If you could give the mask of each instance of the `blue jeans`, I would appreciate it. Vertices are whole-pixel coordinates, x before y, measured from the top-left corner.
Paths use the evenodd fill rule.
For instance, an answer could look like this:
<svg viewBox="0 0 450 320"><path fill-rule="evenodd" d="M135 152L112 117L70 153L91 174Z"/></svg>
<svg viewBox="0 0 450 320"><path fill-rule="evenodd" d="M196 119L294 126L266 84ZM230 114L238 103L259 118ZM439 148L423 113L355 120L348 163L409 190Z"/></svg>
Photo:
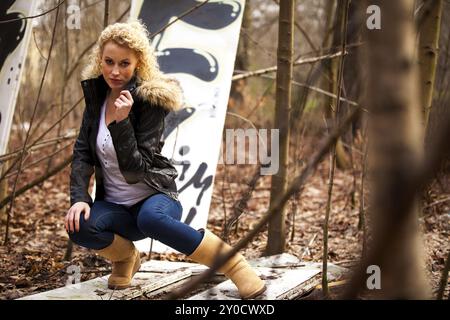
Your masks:
<svg viewBox="0 0 450 320"><path fill-rule="evenodd" d="M200 243L203 237L203 233L194 229L188 225L180 221L182 214L182 207L179 201L176 201L163 193L157 193L141 201L129 208L122 205L100 200L93 203L88 220L84 220L84 212L80 217L80 228L78 232L69 233L70 239L75 243L84 247L97 250L102 249L108 246L113 242L114 234L117 234L132 241L137 241L149 237L157 240L184 254L189 255L193 253Z"/></svg>

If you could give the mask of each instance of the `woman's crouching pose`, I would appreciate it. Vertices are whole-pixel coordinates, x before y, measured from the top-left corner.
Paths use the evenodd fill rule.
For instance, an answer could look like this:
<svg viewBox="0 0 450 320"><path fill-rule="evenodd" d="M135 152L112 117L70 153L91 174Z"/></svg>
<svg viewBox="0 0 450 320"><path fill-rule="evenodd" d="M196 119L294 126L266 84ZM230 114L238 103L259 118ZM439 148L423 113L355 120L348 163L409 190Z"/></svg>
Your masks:
<svg viewBox="0 0 450 320"><path fill-rule="evenodd" d="M132 242L149 237L157 240L183 253L196 262L211 266L217 254L227 253L232 248L208 230L196 230L181 221L182 211L175 182L178 173L169 160L161 155L162 144L161 139L164 128L164 118L169 112L180 108L182 96L181 89L176 81L165 77L159 69L155 55L150 45L146 28L138 21L126 23L117 23L109 26L102 31L90 60L83 72L82 87L86 104L79 135L74 146L70 180L71 207L65 217L65 226L71 240L78 245L95 250L100 255L112 261L112 273L108 280L108 288L123 289L130 286L131 280L140 267L140 255ZM265 284L256 274L241 254L236 254L219 270L235 283L242 298L247 299L260 295L265 289ZM89 181L95 171L96 192L94 203L88 192Z"/></svg>

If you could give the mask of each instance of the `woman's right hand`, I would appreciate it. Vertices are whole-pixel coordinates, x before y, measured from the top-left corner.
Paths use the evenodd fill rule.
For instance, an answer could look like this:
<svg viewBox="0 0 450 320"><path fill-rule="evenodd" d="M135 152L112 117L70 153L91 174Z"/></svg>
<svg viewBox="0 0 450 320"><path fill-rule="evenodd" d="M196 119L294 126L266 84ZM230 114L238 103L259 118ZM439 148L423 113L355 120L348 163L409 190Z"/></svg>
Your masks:
<svg viewBox="0 0 450 320"><path fill-rule="evenodd" d="M65 227L67 232L73 233L74 231L78 232L79 230L79 222L81 213L84 211L84 216L85 220L89 220L90 211L90 207L88 203L84 202L76 202L68 211L65 218Z"/></svg>

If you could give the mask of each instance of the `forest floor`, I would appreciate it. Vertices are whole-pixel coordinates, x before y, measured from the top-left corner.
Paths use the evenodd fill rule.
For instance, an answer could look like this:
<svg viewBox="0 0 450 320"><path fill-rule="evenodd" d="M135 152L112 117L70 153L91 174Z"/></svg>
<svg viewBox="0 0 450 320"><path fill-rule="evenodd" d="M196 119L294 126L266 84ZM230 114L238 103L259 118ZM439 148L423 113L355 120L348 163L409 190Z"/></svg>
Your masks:
<svg viewBox="0 0 450 320"><path fill-rule="evenodd" d="M71 261L64 261L68 237L64 228L64 218L69 206L69 167L52 177L39 186L35 187L16 199L14 213L9 226L9 240L7 245L3 245L5 233L5 220L3 215L0 236L0 299L13 299L64 286L68 278L67 269L69 265L79 265L82 271L81 282L110 273L108 263L92 251L74 245ZM288 232L286 252L306 261L320 262L322 258L323 234L322 230L327 199L328 177L328 161L324 161L317 169L314 175L307 181L297 206L297 212L294 220L292 200L287 207ZM346 171L336 170L329 227L329 261L348 268L358 261L362 247L363 232L358 229L359 211L359 171L355 170L357 178L355 203L352 207L353 174L351 170ZM435 295L450 246L450 202L440 200L448 197L450 179L446 177L441 179L443 184L434 183L423 202L423 213L420 220L426 257L428 279ZM208 228L220 236L224 230L225 216L229 220L233 213L233 205L241 198L255 170L255 166L245 165L218 165L208 222ZM266 176L260 178L245 211L239 219L237 229L233 227L229 237L230 244L234 244L244 236L267 210L269 202L270 177ZM260 257L267 245L267 227L242 251L248 259ZM175 261L188 261L183 255L173 253L169 254L153 254L151 258ZM40 167L23 174L21 181L29 181L43 171ZM144 262L149 256L145 253L140 254ZM449 285L444 295L449 296Z"/></svg>

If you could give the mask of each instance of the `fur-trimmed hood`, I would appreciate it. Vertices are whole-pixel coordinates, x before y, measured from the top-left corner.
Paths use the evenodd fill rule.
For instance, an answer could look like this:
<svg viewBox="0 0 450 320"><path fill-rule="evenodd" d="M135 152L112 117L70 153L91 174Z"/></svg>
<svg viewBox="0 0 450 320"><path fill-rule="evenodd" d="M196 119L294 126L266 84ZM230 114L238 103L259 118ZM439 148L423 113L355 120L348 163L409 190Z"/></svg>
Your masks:
<svg viewBox="0 0 450 320"><path fill-rule="evenodd" d="M124 88L124 89L128 90L136 97L144 101L148 101L152 105L156 105L161 107L170 112L180 110L183 104L183 94L181 86L177 79L162 74L149 80L142 80L134 76ZM97 76L88 77L80 82L83 88L89 87L95 90L99 89L104 90L108 89L108 86L102 74L101 76Z"/></svg>
<svg viewBox="0 0 450 320"><path fill-rule="evenodd" d="M169 111L176 111L180 109L183 103L183 95L181 87L177 79L166 77L158 77L147 81L137 82L136 90L135 91L135 95L144 100L149 102L154 105L158 105Z"/></svg>

